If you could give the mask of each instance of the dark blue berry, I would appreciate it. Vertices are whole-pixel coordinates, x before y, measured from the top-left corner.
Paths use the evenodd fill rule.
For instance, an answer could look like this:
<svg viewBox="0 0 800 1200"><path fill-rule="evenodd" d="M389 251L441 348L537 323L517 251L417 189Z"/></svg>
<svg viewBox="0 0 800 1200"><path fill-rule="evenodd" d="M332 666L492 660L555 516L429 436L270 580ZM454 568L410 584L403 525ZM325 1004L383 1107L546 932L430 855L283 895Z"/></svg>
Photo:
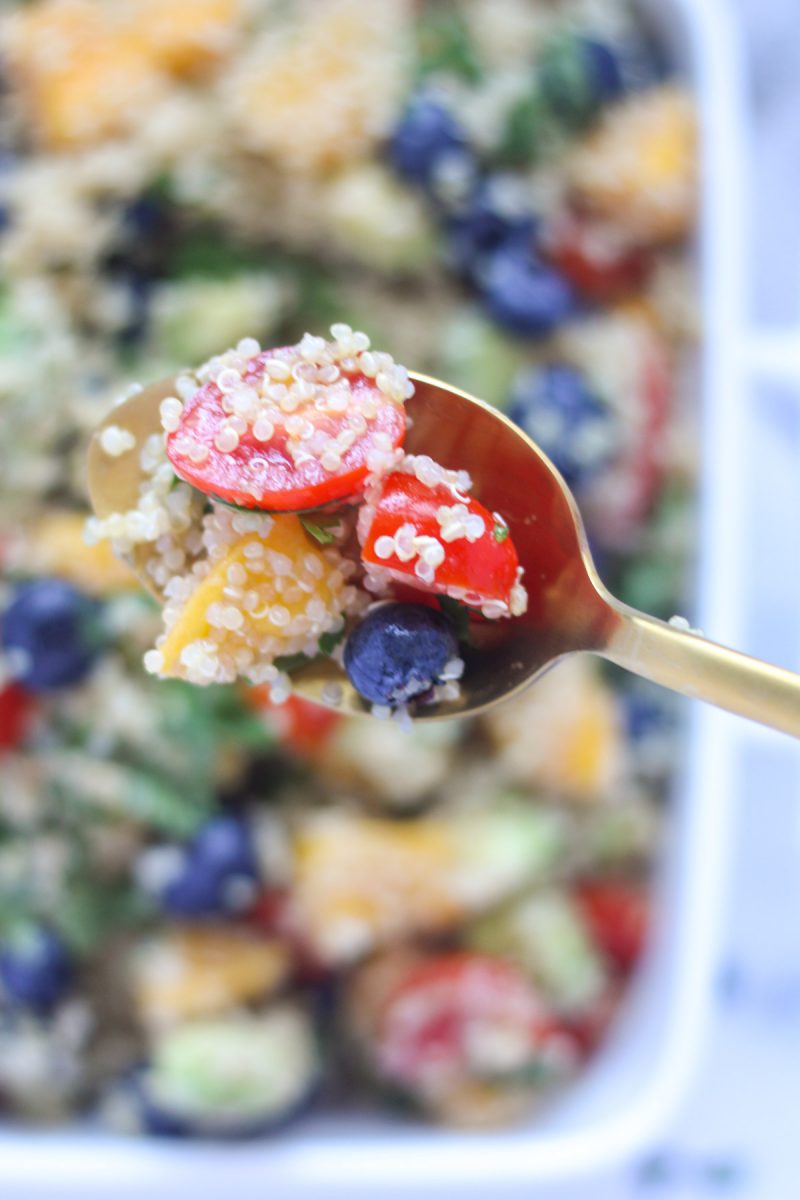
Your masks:
<svg viewBox="0 0 800 1200"><path fill-rule="evenodd" d="M249 905L258 888L259 870L249 828L241 817L223 814L208 821L184 850L181 870L165 887L160 899L165 909L174 915L199 918L209 918L240 911Z"/></svg>
<svg viewBox="0 0 800 1200"><path fill-rule="evenodd" d="M569 283L555 268L542 262L530 247L516 244L500 247L481 268L479 285L483 301L490 316L502 327L512 333L535 336L546 334L567 319L575 310L575 299Z"/></svg>
<svg viewBox="0 0 800 1200"><path fill-rule="evenodd" d="M94 663L100 649L99 622L99 606L66 581L54 578L46 578L24 584L16 588L2 619L0 642L7 653L11 652L20 663L13 666L17 677L30 691L47 691L79 683L85 678Z"/></svg>
<svg viewBox="0 0 800 1200"><path fill-rule="evenodd" d="M623 692L623 710L626 728L629 738L638 743L654 738L665 738L674 739L678 712L674 697L669 693L653 685L635 683Z"/></svg>
<svg viewBox="0 0 800 1200"><path fill-rule="evenodd" d="M350 635L345 646L344 663L348 677L360 695L373 704L395 706L425 695L440 680L446 664L458 656L458 642L446 618L437 611L422 605L390 603L375 608L358 624Z"/></svg>
<svg viewBox="0 0 800 1200"><path fill-rule="evenodd" d="M449 158L468 155L467 144L459 123L447 108L430 96L420 95L411 100L389 139L388 150L389 158L396 170L407 179L422 185L430 184L442 163Z"/></svg>
<svg viewBox="0 0 800 1200"><path fill-rule="evenodd" d="M447 224L447 251L448 259L453 268L468 279L476 279L487 257L499 249L514 244L527 248L532 244L536 231L536 221L533 213L511 196L502 178L490 178L481 182L465 205Z"/></svg>
<svg viewBox="0 0 800 1200"><path fill-rule="evenodd" d="M174 211L170 203L157 194L145 193L128 203L121 212L116 240L106 259L105 265L112 275L142 279L163 277L169 270L176 234Z"/></svg>
<svg viewBox="0 0 800 1200"><path fill-rule="evenodd" d="M192 847L194 856L199 865L205 865L209 870L227 874L257 876L258 868L249 827L242 818L231 815L220 815L208 821L196 835Z"/></svg>
<svg viewBox="0 0 800 1200"><path fill-rule="evenodd" d="M124 321L118 333L119 343L124 347L135 346L143 341L148 331L151 308L151 299L154 285L152 280L144 275L130 274L119 279L125 290L127 302L127 309Z"/></svg>
<svg viewBox="0 0 800 1200"><path fill-rule="evenodd" d="M18 941L0 948L0 979L4 993L11 1003L44 1015L56 1006L71 986L73 979L73 968L69 953L61 939L55 934L45 929L35 929Z"/></svg>
<svg viewBox="0 0 800 1200"><path fill-rule="evenodd" d="M582 38L583 57L592 96L596 104L604 104L614 101L622 95L625 89L622 69L618 55L607 43L590 38Z"/></svg>
<svg viewBox="0 0 800 1200"><path fill-rule="evenodd" d="M525 370L517 379L512 389L508 414L541 448L553 462L571 487L578 488L612 460L618 447L618 429L616 417L608 406L594 394L583 374L571 366L560 364L550 364Z"/></svg>

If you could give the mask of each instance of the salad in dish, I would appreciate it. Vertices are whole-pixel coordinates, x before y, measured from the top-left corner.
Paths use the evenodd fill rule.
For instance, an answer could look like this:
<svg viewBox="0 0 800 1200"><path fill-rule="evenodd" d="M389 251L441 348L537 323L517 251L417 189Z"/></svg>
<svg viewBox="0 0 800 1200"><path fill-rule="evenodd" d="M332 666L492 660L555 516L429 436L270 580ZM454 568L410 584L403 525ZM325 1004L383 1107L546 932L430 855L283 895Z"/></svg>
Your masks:
<svg viewBox="0 0 800 1200"><path fill-rule="evenodd" d="M567 661L509 704L468 722L355 721L290 694L284 654L339 653L369 705L399 710L422 685L457 687L463 621L515 621L513 537L467 488L395 446L407 383L396 364L377 406L390 419L368 462L359 460L359 421L318 449L319 471L246 471L276 430L268 411L248 424L249 381L235 388L245 412L212 415L199 437L182 426L217 386L191 370L229 347L246 363L286 362L265 349L347 345L347 358L384 352L498 405L545 449L576 494L603 578L631 605L665 617L684 608L692 560L696 435L692 402L694 125L692 103L638 16L621 0L159 0L11 0L0 12L0 358L0 1113L6 1121L65 1122L83 1118L143 1136L268 1138L326 1112L378 1112L482 1127L527 1118L577 1076L611 1027L647 942L652 871L681 740L680 701L586 661ZM107 460L121 468L145 454L151 498L86 543L85 445L132 379L178 378L155 443L132 446L127 429L105 432ZM270 651L256 672L246 593L274 587L268 604ZM288 646L300 579L320 601ZM152 544L152 599L123 560ZM249 570L245 546L272 540L268 577Z"/></svg>

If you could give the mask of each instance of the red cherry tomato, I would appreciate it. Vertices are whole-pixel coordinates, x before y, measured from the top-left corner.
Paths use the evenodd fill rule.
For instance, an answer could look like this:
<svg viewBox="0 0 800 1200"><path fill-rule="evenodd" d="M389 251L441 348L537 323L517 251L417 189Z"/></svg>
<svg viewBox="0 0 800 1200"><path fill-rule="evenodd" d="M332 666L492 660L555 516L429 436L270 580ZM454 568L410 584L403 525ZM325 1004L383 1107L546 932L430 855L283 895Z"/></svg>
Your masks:
<svg viewBox="0 0 800 1200"><path fill-rule="evenodd" d="M576 898L594 939L601 950L621 971L628 972L634 967L644 948L649 926L649 897L642 887L623 881L601 880L584 883L577 889Z"/></svg>
<svg viewBox="0 0 800 1200"><path fill-rule="evenodd" d="M268 715L270 724L276 731L281 744L301 755L312 754L323 747L343 718L336 712L292 694L285 703L278 705L272 703L269 696L269 687L265 685L248 688L248 695L254 706Z"/></svg>
<svg viewBox="0 0 800 1200"><path fill-rule="evenodd" d="M0 690L0 751L15 748L24 738L30 725L34 712L34 702L31 696L17 684L10 684Z"/></svg>
<svg viewBox="0 0 800 1200"><path fill-rule="evenodd" d="M515 966L491 956L468 952L453 952L436 956L411 967L384 1001L376 1025L378 1065L387 1078L409 1087L422 1086L440 1074L502 1074L503 1066L495 1070L490 1060L482 1061L476 1037L490 1042L494 1034L521 1042L523 1057L532 1062L554 1036L571 1051L578 1043L556 1027L527 978Z"/></svg>
<svg viewBox="0 0 800 1200"><path fill-rule="evenodd" d="M167 435L167 454L177 474L200 491L238 506L270 511L293 512L310 510L354 497L359 493L368 472L367 457L377 435L384 434L392 448L400 447L405 437L406 418L402 404L394 401L377 388L374 381L359 372L341 372L349 387L350 403L343 412L321 411L312 400L301 404L294 412L275 419L273 433L266 441L256 440L252 424L239 436L238 446L228 452L219 449L215 440L232 417L223 405L228 401L216 382L206 383L185 403L177 430ZM331 471L322 466L314 436L335 437L357 420L364 402L372 403L375 415L365 418L366 428L357 434L351 446L340 455L340 467ZM290 434L284 423L293 416L300 417L312 427L312 435L300 443L305 448L297 460L289 451ZM257 388L264 378L264 362L286 351L273 349L250 360L243 375L244 384ZM194 461L186 448L187 441L202 446L207 454L201 462Z"/></svg>
<svg viewBox="0 0 800 1200"><path fill-rule="evenodd" d="M266 889L259 894L248 914L248 920L260 931L270 936L278 936L288 948L292 956L294 977L304 983L315 983L330 977L333 972L312 951L300 934L292 917L291 906L291 892L286 888L275 887Z"/></svg>
<svg viewBox="0 0 800 1200"><path fill-rule="evenodd" d="M447 483L428 486L409 473L398 471L390 474L382 482L374 516L362 546L362 560L371 566L388 570L393 579L419 589L453 597L475 607L492 602L509 603L512 589L517 580L519 562L516 549L507 529L477 500L455 494ZM443 552L443 559L434 569L433 578L419 577L419 555L404 560L395 549L389 555L383 552L390 539L394 539L403 526L413 527L415 535L436 540ZM437 514L442 507L452 508L462 504L468 516L483 523L483 532L472 541L463 536L445 542Z"/></svg>
<svg viewBox="0 0 800 1200"><path fill-rule="evenodd" d="M646 282L652 263L651 257L642 249L626 243L618 229L580 217L572 212L560 215L542 234L542 244L545 255L586 299L598 303L605 303L638 292Z"/></svg>

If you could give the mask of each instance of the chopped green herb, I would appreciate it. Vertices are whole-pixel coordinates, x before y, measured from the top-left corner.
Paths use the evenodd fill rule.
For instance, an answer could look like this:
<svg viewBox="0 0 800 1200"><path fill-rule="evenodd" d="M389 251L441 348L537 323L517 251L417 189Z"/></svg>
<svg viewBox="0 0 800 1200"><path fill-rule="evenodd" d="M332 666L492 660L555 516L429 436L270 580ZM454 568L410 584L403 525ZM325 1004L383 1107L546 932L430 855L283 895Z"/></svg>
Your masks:
<svg viewBox="0 0 800 1200"><path fill-rule="evenodd" d="M339 524L339 518L335 516L329 517L318 516L314 519L309 516L300 515L300 520L306 532L317 542L321 545L327 545L335 542Z"/></svg>
<svg viewBox="0 0 800 1200"><path fill-rule="evenodd" d="M324 634L320 637L318 642L320 653L329 657L333 650L343 641L345 634L345 630L343 626L339 631Z"/></svg>
<svg viewBox="0 0 800 1200"><path fill-rule="evenodd" d="M496 522L493 528L493 537L497 543L501 544L508 538L510 530L508 526L499 522Z"/></svg>
<svg viewBox="0 0 800 1200"><path fill-rule="evenodd" d="M191 234L180 241L175 250L172 265L172 274L177 277L196 276L215 278L227 278L253 267L253 253L251 249L228 241L219 230L209 229Z"/></svg>
<svg viewBox="0 0 800 1200"><path fill-rule="evenodd" d="M441 596L439 599L441 610L451 624L459 642L470 643L469 609L449 596Z"/></svg>
<svg viewBox="0 0 800 1200"><path fill-rule="evenodd" d="M521 96L507 111L502 137L498 149L498 155L504 163L516 166L526 165L537 160L541 151L541 137L545 115L540 95L533 86L530 92Z"/></svg>
<svg viewBox="0 0 800 1200"><path fill-rule="evenodd" d="M274 663L278 670L289 675L307 665L313 660L308 656L301 653L276 657Z"/></svg>
<svg viewBox="0 0 800 1200"><path fill-rule="evenodd" d="M421 78L443 73L452 75L471 83L479 82L484 74L464 14L453 8L433 5L423 7L417 27L419 52L418 73Z"/></svg>

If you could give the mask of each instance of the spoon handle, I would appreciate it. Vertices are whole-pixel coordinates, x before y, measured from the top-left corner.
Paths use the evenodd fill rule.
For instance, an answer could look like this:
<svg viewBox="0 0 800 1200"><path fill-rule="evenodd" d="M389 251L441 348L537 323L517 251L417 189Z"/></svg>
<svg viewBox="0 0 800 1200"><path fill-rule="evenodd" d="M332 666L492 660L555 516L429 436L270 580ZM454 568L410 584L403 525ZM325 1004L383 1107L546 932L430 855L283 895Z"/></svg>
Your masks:
<svg viewBox="0 0 800 1200"><path fill-rule="evenodd" d="M800 675L724 647L701 636L647 616L614 601L614 610L618 617L606 644L600 651L603 656L630 671L669 688L800 738Z"/></svg>

